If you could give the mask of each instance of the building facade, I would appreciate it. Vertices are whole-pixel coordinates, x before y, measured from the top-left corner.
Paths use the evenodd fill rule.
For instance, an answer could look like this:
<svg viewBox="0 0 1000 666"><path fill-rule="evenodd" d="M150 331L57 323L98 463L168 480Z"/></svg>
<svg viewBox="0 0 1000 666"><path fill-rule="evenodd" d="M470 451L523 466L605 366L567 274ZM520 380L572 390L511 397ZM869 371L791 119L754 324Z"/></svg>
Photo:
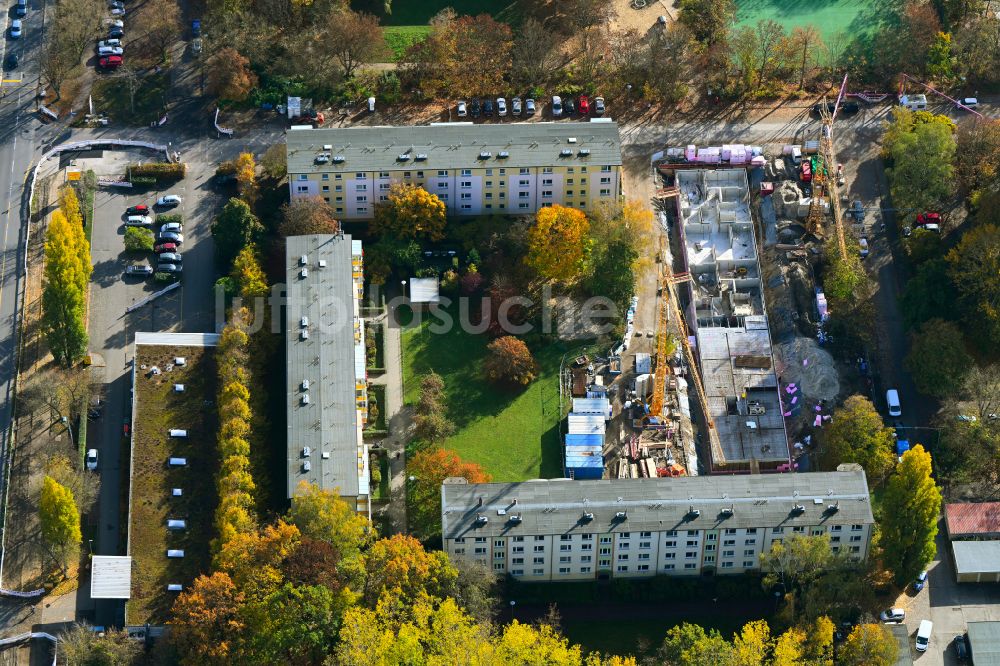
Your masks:
<svg viewBox="0 0 1000 666"><path fill-rule="evenodd" d="M360 313L363 290L363 267L362 244L346 235L289 236L286 248L286 402L288 418L287 455L287 491L290 498L303 480L325 489L334 489L360 513L370 517L369 454L361 433L367 418L367 384L364 328Z"/></svg>
<svg viewBox="0 0 1000 666"><path fill-rule="evenodd" d="M554 203L587 211L620 199L622 188L622 157L617 124L607 121L596 120L584 123L522 123L500 124L443 123L426 126L336 128L332 129L292 128L285 134L291 199L319 197L329 203L340 220L361 221L373 218L375 204L386 199L393 184L416 184L439 197L446 204L448 215L467 216L498 214L528 215Z"/></svg>
<svg viewBox="0 0 1000 666"><path fill-rule="evenodd" d="M444 549L451 557L482 561L498 574L531 581L559 581L646 577L661 575L741 574L760 570L760 554L769 551L774 543L796 535L828 535L832 549L863 561L868 555L874 522L863 470L800 474L585 481L543 480L504 484L468 484L462 479L449 479L442 485L442 516Z"/></svg>

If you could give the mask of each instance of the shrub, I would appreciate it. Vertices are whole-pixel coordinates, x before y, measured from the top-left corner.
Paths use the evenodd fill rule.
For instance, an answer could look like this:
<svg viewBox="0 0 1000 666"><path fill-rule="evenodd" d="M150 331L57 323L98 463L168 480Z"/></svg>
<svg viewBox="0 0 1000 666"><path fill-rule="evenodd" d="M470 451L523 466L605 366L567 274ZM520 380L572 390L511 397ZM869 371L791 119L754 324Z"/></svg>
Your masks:
<svg viewBox="0 0 1000 666"><path fill-rule="evenodd" d="M182 223L183 219L182 215L177 213L171 213L167 214L163 214L157 215L156 221L158 224L177 223Z"/></svg>
<svg viewBox="0 0 1000 666"><path fill-rule="evenodd" d="M135 252L148 252L153 250L154 244L154 236L152 231L148 229L137 227L126 227L124 234L124 243L126 251Z"/></svg>
<svg viewBox="0 0 1000 666"><path fill-rule="evenodd" d="M159 272L154 273L154 280L157 282L171 282L175 279L173 273Z"/></svg>
<svg viewBox="0 0 1000 666"><path fill-rule="evenodd" d="M139 185L154 184L157 182L157 178L150 176L137 176L133 175L129 177L129 182L135 185Z"/></svg>
<svg viewBox="0 0 1000 666"><path fill-rule="evenodd" d="M154 182L165 181L163 182L182 180L186 174L186 164L182 163L156 163L135 164L129 165L129 172L134 181L135 176L155 178Z"/></svg>

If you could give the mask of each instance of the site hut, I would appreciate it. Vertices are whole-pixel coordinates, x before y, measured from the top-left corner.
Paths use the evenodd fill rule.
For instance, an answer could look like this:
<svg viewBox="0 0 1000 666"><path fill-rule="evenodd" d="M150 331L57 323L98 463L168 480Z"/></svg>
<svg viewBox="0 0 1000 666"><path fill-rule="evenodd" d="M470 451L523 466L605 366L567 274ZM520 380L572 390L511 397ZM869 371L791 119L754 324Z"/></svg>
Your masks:
<svg viewBox="0 0 1000 666"><path fill-rule="evenodd" d="M433 193L445 203L449 216L469 216L497 214L529 215L553 203L590 212L604 202L618 201L622 191L622 159L618 125L605 119L583 123L535 123L476 126L470 123L444 123L425 126L327 128L292 128L285 134L291 199L321 197L332 206L338 219L349 221L371 220L375 204L386 199L393 184L413 184Z"/></svg>
<svg viewBox="0 0 1000 666"><path fill-rule="evenodd" d="M950 503L945 505L945 525L954 560L956 581L962 583L1000 582L1000 502L976 502L974 503Z"/></svg>
<svg viewBox="0 0 1000 666"><path fill-rule="evenodd" d="M750 209L750 200L746 169L689 169L676 171L677 209L685 270L692 276L687 285L690 306L685 317L696 337L698 358L710 415L719 437L709 454L713 473L740 473L780 471L791 463L767 317L759 261Z"/></svg>
<svg viewBox="0 0 1000 666"><path fill-rule="evenodd" d="M663 575L738 574L760 570L760 554L769 551L774 543L798 535L828 535L832 549L863 561L868 555L874 522L865 475L859 466L847 466L838 471L797 474L594 480L553 479L511 483L469 484L462 478L448 478L442 485L442 522L444 549L450 557L481 561L498 573L529 581L567 581Z"/></svg>
<svg viewBox="0 0 1000 666"><path fill-rule="evenodd" d="M287 448L287 493L291 498L303 480L326 490L335 489L357 512L370 518L369 455L361 433L367 418L367 383L364 328L360 313L363 284L362 244L343 234L288 237L286 249L287 307L285 329L287 359L286 376L286 400L288 419Z"/></svg>

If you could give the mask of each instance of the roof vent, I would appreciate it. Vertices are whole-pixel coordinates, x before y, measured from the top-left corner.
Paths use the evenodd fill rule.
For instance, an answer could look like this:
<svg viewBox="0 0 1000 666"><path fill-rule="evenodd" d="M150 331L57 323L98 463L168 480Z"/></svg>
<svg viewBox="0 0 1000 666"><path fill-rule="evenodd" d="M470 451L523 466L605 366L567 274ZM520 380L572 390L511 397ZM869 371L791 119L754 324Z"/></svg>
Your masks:
<svg viewBox="0 0 1000 666"><path fill-rule="evenodd" d="M620 511L615 513L614 519L617 521L623 521L627 519L627 512L623 511Z"/></svg>
<svg viewBox="0 0 1000 666"><path fill-rule="evenodd" d="M734 516L734 507L728 507L721 509L720 514L721 516L726 518Z"/></svg>
<svg viewBox="0 0 1000 666"><path fill-rule="evenodd" d="M309 472L311 469L311 462L308 460L303 461L303 462L301 467L303 472Z"/></svg>
<svg viewBox="0 0 1000 666"><path fill-rule="evenodd" d="M302 268L299 274L300 278L307 278L309 274L308 269L309 268Z"/></svg>
<svg viewBox="0 0 1000 666"><path fill-rule="evenodd" d="M573 151L570 149L564 149L560 151L560 156L564 157L568 157L573 155Z"/></svg>
<svg viewBox="0 0 1000 666"><path fill-rule="evenodd" d="M839 510L839 503L835 503L833 504L827 505L826 510L826 512L830 514L837 513Z"/></svg>
<svg viewBox="0 0 1000 666"><path fill-rule="evenodd" d="M310 398L309 394L303 394L301 398L301 403L304 404L310 404Z"/></svg>
<svg viewBox="0 0 1000 666"><path fill-rule="evenodd" d="M300 332L300 339L303 340L309 339L309 330L307 329L302 329Z"/></svg>
<svg viewBox="0 0 1000 666"><path fill-rule="evenodd" d="M302 449L302 457L305 458L309 458L311 454L311 448L308 446L304 446Z"/></svg>
<svg viewBox="0 0 1000 666"><path fill-rule="evenodd" d="M591 151L587 148L581 148L577 153L581 156L589 156Z"/></svg>
<svg viewBox="0 0 1000 666"><path fill-rule="evenodd" d="M325 268L327 265L327 261L323 259L319 259L321 260L318 260L318 267L321 268Z"/></svg>
<svg viewBox="0 0 1000 666"><path fill-rule="evenodd" d="M499 151L497 157L499 159L505 159L509 157L509 152L507 151Z"/></svg>
<svg viewBox="0 0 1000 666"><path fill-rule="evenodd" d="M299 262L300 266L306 266L308 262L308 256L304 254L300 256Z"/></svg>
<svg viewBox="0 0 1000 666"><path fill-rule="evenodd" d="M488 522L488 517L482 514L477 514L475 521L475 524L478 526L486 525Z"/></svg>
<svg viewBox="0 0 1000 666"><path fill-rule="evenodd" d="M333 156L332 160L335 164L339 164L344 162L345 160L345 156L341 155L336 155L334 156Z"/></svg>
<svg viewBox="0 0 1000 666"><path fill-rule="evenodd" d="M415 161L426 161L428 158L427 154L421 153L415 155Z"/></svg>
<svg viewBox="0 0 1000 666"><path fill-rule="evenodd" d="M325 460L330 458L330 452L326 451L325 451L321 453L321 458Z"/></svg>
<svg viewBox="0 0 1000 666"><path fill-rule="evenodd" d="M488 151L483 151L479 153L479 159L486 160L486 159L490 159L492 157L492 153Z"/></svg>
<svg viewBox="0 0 1000 666"><path fill-rule="evenodd" d="M324 144L321 148L325 151L332 151L333 146L331 145L333 144Z"/></svg>
<svg viewBox="0 0 1000 666"><path fill-rule="evenodd" d="M581 517L581 522L589 522L593 521L595 515L591 512L584 512Z"/></svg>
<svg viewBox="0 0 1000 666"><path fill-rule="evenodd" d="M407 154L401 154L397 156L397 161L404 162L409 161L411 157Z"/></svg>
<svg viewBox="0 0 1000 666"><path fill-rule="evenodd" d="M700 509L695 508L691 505L687 514L687 519L692 520L700 516L701 512Z"/></svg>
<svg viewBox="0 0 1000 666"><path fill-rule="evenodd" d="M792 506L791 513L794 515L800 515L805 512L805 508L802 504L797 504Z"/></svg>
<svg viewBox="0 0 1000 666"><path fill-rule="evenodd" d="M308 379L304 379L301 383L301 387L303 391L307 391L308 390L310 386L310 382Z"/></svg>
<svg viewBox="0 0 1000 666"><path fill-rule="evenodd" d="M300 320L300 326L303 327L308 327L309 325L309 320L308 316L302 316Z"/></svg>
<svg viewBox="0 0 1000 666"><path fill-rule="evenodd" d="M567 141L569 144L573 144L577 143L577 138L573 137L568 137Z"/></svg>
<svg viewBox="0 0 1000 666"><path fill-rule="evenodd" d="M512 514L508 516L508 523L513 524L521 524L522 518L520 514Z"/></svg>

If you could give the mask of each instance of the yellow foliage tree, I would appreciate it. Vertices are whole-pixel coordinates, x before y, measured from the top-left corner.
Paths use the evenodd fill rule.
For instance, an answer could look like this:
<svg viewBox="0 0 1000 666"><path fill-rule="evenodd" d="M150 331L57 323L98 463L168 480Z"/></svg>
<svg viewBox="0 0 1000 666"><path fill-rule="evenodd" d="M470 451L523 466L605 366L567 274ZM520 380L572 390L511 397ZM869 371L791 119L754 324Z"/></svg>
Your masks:
<svg viewBox="0 0 1000 666"><path fill-rule="evenodd" d="M440 198L420 187L406 184L392 186L386 201L376 204L372 229L375 233L396 238L426 238L433 241L443 239L446 220L446 206Z"/></svg>
<svg viewBox="0 0 1000 666"><path fill-rule="evenodd" d="M268 292L268 286L266 277L257 257L257 247L252 244L243 248L234 260L231 276L239 287L241 297L245 299L256 297L266 296Z"/></svg>
<svg viewBox="0 0 1000 666"><path fill-rule="evenodd" d="M63 213L71 224L82 227L84 223L77 195L74 187L70 185L64 185L59 192L59 208Z"/></svg>
<svg viewBox="0 0 1000 666"><path fill-rule="evenodd" d="M346 561L360 554L361 549L369 545L376 535L365 518L357 514L344 500L340 499L337 489L327 490L320 489L317 485L302 481L298 486L291 502L287 520L295 525L305 536L332 544Z"/></svg>
<svg viewBox="0 0 1000 666"><path fill-rule="evenodd" d="M576 281L583 273L590 246L589 234L590 226L585 214L576 209L556 205L538 210L534 225L528 229L528 252L524 262L532 268L545 280L571 283Z"/></svg>
<svg viewBox="0 0 1000 666"><path fill-rule="evenodd" d="M252 207L254 206L259 196L259 189L256 178L256 163L253 154L248 152L244 152L239 155L236 161L236 177L238 189L240 196L246 203Z"/></svg>

